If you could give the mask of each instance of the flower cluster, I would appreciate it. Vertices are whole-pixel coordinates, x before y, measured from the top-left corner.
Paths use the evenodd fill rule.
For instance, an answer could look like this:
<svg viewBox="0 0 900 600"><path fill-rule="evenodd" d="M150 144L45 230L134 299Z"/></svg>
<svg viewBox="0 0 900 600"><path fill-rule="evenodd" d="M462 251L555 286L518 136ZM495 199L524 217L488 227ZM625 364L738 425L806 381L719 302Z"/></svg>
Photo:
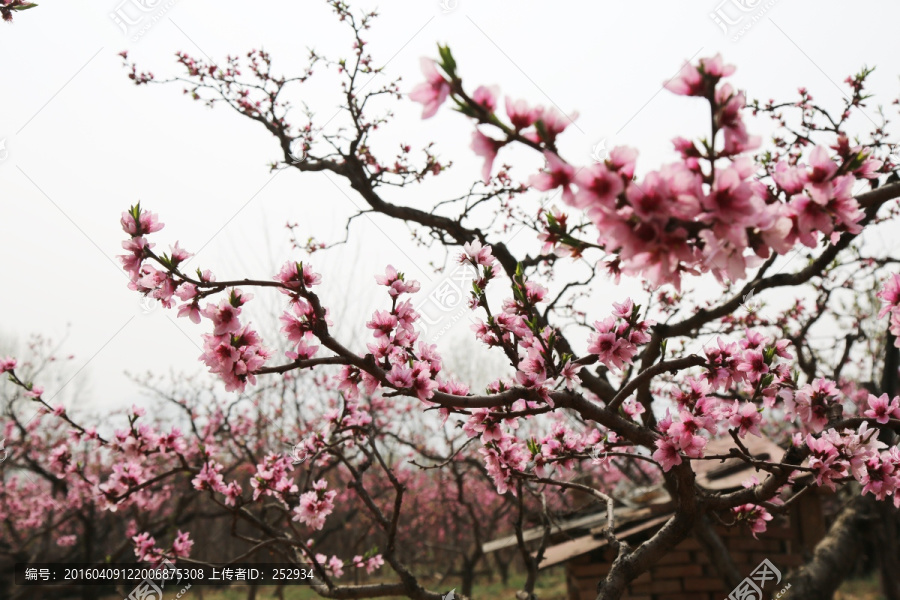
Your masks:
<svg viewBox="0 0 900 600"><path fill-rule="evenodd" d="M129 288L159 300L167 308L171 308L176 297L184 302L178 309L178 316L186 316L198 324L203 316L213 323L213 333L204 335L204 346L201 358L213 373L221 377L228 391L243 390L248 382L255 383L254 372L263 367L271 352L263 346L259 334L248 325L242 325L239 318L242 305L253 297L235 288L231 290L228 297L217 304L208 303L204 309L200 309L199 302L203 295L199 287L214 283L215 278L210 272L198 270L197 279L189 281L179 270L179 265L192 256L176 243L168 254L157 256L152 251L154 244L148 242L145 235L159 231L164 227L156 215L141 208L139 203L122 213L121 223L123 230L131 237L121 244L129 253L119 257L130 278ZM153 257L165 270L156 269L147 259ZM317 282L314 275L302 273L306 281ZM287 277L286 287L290 286L291 279Z"/></svg>
<svg viewBox="0 0 900 600"><path fill-rule="evenodd" d="M498 150L514 140L530 142L543 151L547 168L528 179L529 186L540 191L560 190L562 202L584 211L599 233L597 245L616 257L608 264L614 273L643 274L656 284L672 283L679 288L682 275L711 271L718 279L738 280L773 251L784 254L798 242L814 248L822 235L834 242L842 232L858 233L863 214L850 189L856 177L874 178L882 164L861 147L851 147L844 135L835 144L836 161L825 146L816 146L809 154L809 166L779 161L773 169L774 190L757 179L755 163L746 153L759 147L760 137L750 135L742 118L747 96L723 80L736 71L718 55L687 65L664 87L676 94L707 99L712 112L713 140L696 143L680 137L672 141L682 160L648 173L640 181L634 177L637 151L627 147L614 147L604 161L579 169L565 161L554 148L556 137L571 120L554 109L530 108L522 101L507 100L506 109L511 126L502 123L494 112L497 105L496 89L480 86L470 99L462 93L449 50L443 49L441 67L450 77L449 81L438 72L433 61L428 61L427 82L417 87L412 99L425 103L427 116L433 115L448 96L453 95L463 113L506 134L506 139L494 139L475 129L471 149L485 160L482 177L488 181ZM580 244L574 238L558 235L551 223L542 238L553 245L570 245L572 255L580 254Z"/></svg>
<svg viewBox="0 0 900 600"><path fill-rule="evenodd" d="M294 509L293 521L299 521L314 529L319 530L323 528L326 519L334 509L334 499L337 494L334 490L325 491L328 483L324 480L318 480L313 485L313 490L306 492L300 496L299 503Z"/></svg>
<svg viewBox="0 0 900 600"><path fill-rule="evenodd" d="M773 517L766 507L756 504L748 503L731 508L736 522L742 522L748 525L754 538L758 538L758 533L764 533L767 529L767 522L773 520ZM758 478L754 476L743 482L743 487L750 488L759 484ZM772 504L779 505L783 505L783 501L777 496L770 500Z"/></svg>
<svg viewBox="0 0 900 600"><path fill-rule="evenodd" d="M254 501L263 495L284 499L285 494L298 493L298 488L290 473L293 468L290 458L283 455L269 453L264 459L262 464L257 465L256 474L251 480L251 485L254 489L253 494Z"/></svg>
<svg viewBox="0 0 900 600"><path fill-rule="evenodd" d="M168 551L157 546L155 538L147 532L132 536L131 539L135 546L134 551L138 561L150 563L156 565L163 563L167 558L181 558L189 556L194 543L190 538L189 534L179 530Z"/></svg>
<svg viewBox="0 0 900 600"><path fill-rule="evenodd" d="M871 493L880 501L893 494L895 506L900 507L900 496L894 493L900 486L900 450L895 445L886 450L887 445L878 439L878 429L869 429L868 424L863 422L856 431L846 429L840 432L832 428L827 430L817 437L811 434L806 435L806 443L810 452L809 466L815 473L817 484L834 490L836 482L852 476L863 486L862 494Z"/></svg>
<svg viewBox="0 0 900 600"><path fill-rule="evenodd" d="M226 391L243 390L247 382L256 384L254 372L263 367L272 352L262 345L262 340L256 331L250 328L249 324L241 325L239 318L242 305L253 296L242 294L239 289L233 289L230 293L229 298L221 300L218 305L207 304L201 315L211 320L214 326L213 334L203 334L204 352L200 357L209 368L210 372L218 375L224 381Z"/></svg>
<svg viewBox="0 0 900 600"><path fill-rule="evenodd" d="M414 326L419 317L410 300L397 301L404 294L411 294L420 290L420 284L413 280L407 281L404 275L389 265L383 275L376 276L376 282L386 287L392 300L392 310L377 310L365 327L372 329L374 341L366 345L376 359L382 361L388 371L386 379L394 388L410 390L421 400L428 400L440 385L436 379L442 368L442 362L435 346L420 342L415 345L419 335ZM341 386L356 386L356 382L342 382ZM345 370L348 376L357 371ZM377 384L368 384L374 390Z"/></svg>
<svg viewBox="0 0 900 600"><path fill-rule="evenodd" d="M650 341L649 328L655 323L651 320L640 320L638 316L640 308L630 298L620 304L614 304L614 310L612 315L606 319L594 322L594 330L589 339L588 353L596 354L599 360L610 369L619 369L630 363L636 354L639 346Z"/></svg>
<svg viewBox="0 0 900 600"><path fill-rule="evenodd" d="M717 338L716 343L705 349L706 358L705 371L699 378L687 377L684 381L684 388L677 388L672 396L679 408L674 416L667 411L666 416L658 422L657 427L662 436L657 442L653 457L666 471L682 463L682 456L702 459L707 442L704 432L713 437L721 434L723 427L729 428L740 437L751 435L762 436L763 410L774 407L780 397L787 403L791 401L793 383L787 362L777 360L791 358L786 340L770 340L755 330L747 330L741 341L729 343ZM743 398L727 401L722 392Z"/></svg>

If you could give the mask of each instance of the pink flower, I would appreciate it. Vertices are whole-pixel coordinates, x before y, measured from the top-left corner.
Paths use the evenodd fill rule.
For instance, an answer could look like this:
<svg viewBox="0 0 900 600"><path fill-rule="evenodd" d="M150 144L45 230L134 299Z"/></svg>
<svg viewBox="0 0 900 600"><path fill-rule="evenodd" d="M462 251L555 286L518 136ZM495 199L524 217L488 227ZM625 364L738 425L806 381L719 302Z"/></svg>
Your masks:
<svg viewBox="0 0 900 600"><path fill-rule="evenodd" d="M624 191L625 186L620 175L610 169L604 164L594 164L575 175L575 181L580 188L574 200L574 206L587 210L598 208L603 208L614 211L616 198Z"/></svg>
<svg viewBox="0 0 900 600"><path fill-rule="evenodd" d="M343 561L336 556L332 556L328 562L328 566L334 578L340 578L344 573L343 568L344 564Z"/></svg>
<svg viewBox="0 0 900 600"><path fill-rule="evenodd" d="M372 319L366 325L367 328L374 330L373 334L375 338L389 336L397 326L397 317L385 310L380 310L375 312Z"/></svg>
<svg viewBox="0 0 900 600"><path fill-rule="evenodd" d="M713 57L700 59L696 67L686 62L678 75L664 84L664 87L675 94L693 96L705 96L708 88L713 86L723 77L729 76L735 71L735 67L731 65L723 65L721 54L717 54Z"/></svg>
<svg viewBox="0 0 900 600"><path fill-rule="evenodd" d="M320 346L309 344L306 339L301 339L293 350L286 351L286 356L293 360L307 360L315 356Z"/></svg>
<svg viewBox="0 0 900 600"><path fill-rule="evenodd" d="M551 107L544 110L540 116L540 120L543 124L546 137L545 141L553 143L560 132L561 134L574 120L578 118L578 112L574 110L571 117L564 114L555 108Z"/></svg>
<svg viewBox="0 0 900 600"><path fill-rule="evenodd" d="M390 288L388 292L391 297L395 298L404 293L414 293L420 290L420 286L419 282L414 280L406 281L403 274L399 272L392 266L388 265L385 270L385 275L375 275L376 283L386 286Z"/></svg>
<svg viewBox="0 0 900 600"><path fill-rule="evenodd" d="M737 521L746 521L750 527L753 537L758 539L756 534L763 533L767 530L767 522L772 520L773 516L769 513L765 507L752 504L747 504L731 508Z"/></svg>
<svg viewBox="0 0 900 600"><path fill-rule="evenodd" d="M588 348L589 353L597 354L599 361L611 368L622 368L630 359L633 355L626 342L621 339L617 339L614 333L609 332L605 333L592 334Z"/></svg>
<svg viewBox="0 0 900 600"><path fill-rule="evenodd" d="M140 208L140 202L129 210L122 213L121 221L122 229L133 238L161 230L165 225L159 222L156 214Z"/></svg>
<svg viewBox="0 0 900 600"><path fill-rule="evenodd" d="M201 322L201 311L196 303L190 302L192 303L185 303L179 306L177 317L187 316L193 323L198 324Z"/></svg>
<svg viewBox="0 0 900 600"><path fill-rule="evenodd" d="M662 467L666 473L674 466L682 464L682 459L675 444L671 438L666 437L656 440L656 444L657 449L652 456Z"/></svg>
<svg viewBox="0 0 900 600"><path fill-rule="evenodd" d="M194 255L180 247L179 243L176 241L174 246L170 247L170 258L175 266Z"/></svg>
<svg viewBox="0 0 900 600"><path fill-rule="evenodd" d="M282 267L279 273L273 278L277 281L280 281L284 286L290 290L298 291L303 288L309 289L316 285L320 284L322 280L321 275L312 271L311 265L300 262L288 261Z"/></svg>
<svg viewBox="0 0 900 600"><path fill-rule="evenodd" d="M410 100L424 104L422 118L426 119L434 116L441 105L446 99L450 92L450 85L438 71L437 64L434 60L423 57L420 61L422 71L426 78L425 82L419 84L409 93Z"/></svg>
<svg viewBox="0 0 900 600"><path fill-rule="evenodd" d="M499 88L496 86L482 86L477 87L473 93L472 98L474 102L484 108L487 112L492 113L495 111L497 103L497 96L499 92Z"/></svg>
<svg viewBox="0 0 900 600"><path fill-rule="evenodd" d="M798 415L802 422L815 432L822 431L828 421L827 408L837 400L838 391L834 382L820 378L814 380L812 384L806 384L798 390L792 399L785 401L785 407L789 416Z"/></svg>
<svg viewBox="0 0 900 600"><path fill-rule="evenodd" d="M869 409L865 411L864 415L869 418L874 418L879 424L886 424L892 418L900 419L900 397L894 397L891 401L886 393L879 397L869 394L868 399Z"/></svg>
<svg viewBox="0 0 900 600"><path fill-rule="evenodd" d="M548 191L562 186L562 197L563 201L570 205L575 206L575 197L570 185L574 182L575 168L564 162L555 154L548 151L544 151L544 155L547 161L547 170L532 176L529 179L529 185L540 191Z"/></svg>
<svg viewBox="0 0 900 600"><path fill-rule="evenodd" d="M386 375L386 379L393 385L398 388L409 388L413 386L414 377L412 369L404 364L394 364L390 372Z"/></svg>
<svg viewBox="0 0 900 600"><path fill-rule="evenodd" d="M203 465L200 472L192 481L193 487L198 490L205 490L205 489L222 492L225 488L223 476L221 474L222 464L208 462Z"/></svg>
<svg viewBox="0 0 900 600"><path fill-rule="evenodd" d="M476 155L484 158L484 163L482 173L483 182L490 182L492 167L498 151L504 145L504 143L486 136L476 129L473 133L471 148Z"/></svg>
<svg viewBox="0 0 900 600"><path fill-rule="evenodd" d="M792 166L784 162L778 162L773 173L773 178L777 185L790 196L800 193L807 181L807 174L805 170L799 167Z"/></svg>
<svg viewBox="0 0 900 600"><path fill-rule="evenodd" d="M623 303L613 303L614 309L612 315L618 318L626 320L630 320L634 309L634 303L631 298L627 298Z"/></svg>
<svg viewBox="0 0 900 600"><path fill-rule="evenodd" d="M530 457L530 452L517 443L512 436L505 435L498 442L494 442L479 449L479 453L484 457L486 470L496 486L498 494L504 494L509 491L516 495L515 485L511 487L513 473L524 471Z"/></svg>
<svg viewBox="0 0 900 600"><path fill-rule="evenodd" d="M812 168L808 175L807 180L813 190L818 190L825 191L831 188L825 184L833 178L837 171L838 165L830 158L827 147L821 146L816 146L809 155L809 163ZM811 196L813 200L820 204L824 204L828 201L827 194L821 194L813 192Z"/></svg>
<svg viewBox="0 0 900 600"><path fill-rule="evenodd" d="M468 242L463 245L463 252L459 258L459 262L469 261L476 265L481 265L485 267L492 267L496 259L492 255L491 247L488 244L483 246L479 240L473 240L472 242Z"/></svg>
<svg viewBox="0 0 900 600"><path fill-rule="evenodd" d="M382 566L384 565L384 560L381 554L377 554L369 558L365 563L365 567L367 574L371 574Z"/></svg>
<svg viewBox="0 0 900 600"><path fill-rule="evenodd" d="M5 373L11 371L15 368L17 364L17 360L10 356L4 358L0 358L0 374Z"/></svg>
<svg viewBox="0 0 900 600"><path fill-rule="evenodd" d="M121 246L131 254L119 255L118 258L123 265L124 270L131 276L132 280L137 280L140 276L141 268L145 253L145 250L151 249L154 245L147 242L144 237L136 237L123 241Z"/></svg>
<svg viewBox="0 0 900 600"><path fill-rule="evenodd" d="M749 402L745 403L738 408L736 400L732 415L729 419L729 424L733 427L739 429L738 436L743 437L748 433L761 437L759 426L763 420L761 414L755 405Z"/></svg>
<svg viewBox="0 0 900 600"><path fill-rule="evenodd" d="M704 437L699 435L684 435L679 438L679 442L681 445L681 451L687 456L691 458L702 458L708 440Z"/></svg>
<svg viewBox="0 0 900 600"><path fill-rule="evenodd" d="M508 96L505 101L506 112L513 126L517 131L531 126L540 118L543 111L542 107L529 108L528 104L523 100L512 101Z"/></svg>
<svg viewBox="0 0 900 600"><path fill-rule="evenodd" d="M153 552L156 541L149 533L145 532L131 538L135 545L135 554L140 561L145 561Z"/></svg>
<svg viewBox="0 0 900 600"><path fill-rule="evenodd" d="M256 382L255 372L262 368L272 352L262 346L262 341L258 334L247 324L233 334L220 336L204 334L204 352L200 357L207 365L211 373L219 375L225 384L226 391L238 390L243 391L247 382L252 384Z"/></svg>
<svg viewBox="0 0 900 600"><path fill-rule="evenodd" d="M638 153L636 149L625 146L616 146L610 152L609 157L606 162L611 168L621 175L624 179L631 180L634 175Z"/></svg>
<svg viewBox="0 0 900 600"><path fill-rule="evenodd" d="M883 305L878 314L879 319L883 317L890 312L896 309L900 309L900 273L895 273L885 281L881 290L877 293L877 297L882 300Z"/></svg>
<svg viewBox="0 0 900 600"><path fill-rule="evenodd" d="M644 405L635 401L634 398L629 398L622 404L622 408L627 415L635 420L646 411Z"/></svg>
<svg viewBox="0 0 900 600"><path fill-rule="evenodd" d="M334 499L337 494L334 490L325 492L328 483L324 480L319 480L313 484L313 490L300 495L299 504L293 509L294 515L292 520L301 522L314 529L319 530L323 529L327 516L331 514L334 508Z"/></svg>
<svg viewBox="0 0 900 600"><path fill-rule="evenodd" d="M177 557L186 557L190 555L190 552L194 542L189 539L189 533L183 532L179 530L175 539L172 544L172 548L173 554Z"/></svg>
<svg viewBox="0 0 900 600"><path fill-rule="evenodd" d="M232 481L227 486L224 492L226 506L235 506L238 500L241 496L242 490L238 482Z"/></svg>
<svg viewBox="0 0 900 600"><path fill-rule="evenodd" d="M217 307L209 302L204 310L200 311L200 314L212 320L214 325L213 336L219 336L238 331L242 327L238 317L240 316L241 308L233 306L226 299L222 299Z"/></svg>

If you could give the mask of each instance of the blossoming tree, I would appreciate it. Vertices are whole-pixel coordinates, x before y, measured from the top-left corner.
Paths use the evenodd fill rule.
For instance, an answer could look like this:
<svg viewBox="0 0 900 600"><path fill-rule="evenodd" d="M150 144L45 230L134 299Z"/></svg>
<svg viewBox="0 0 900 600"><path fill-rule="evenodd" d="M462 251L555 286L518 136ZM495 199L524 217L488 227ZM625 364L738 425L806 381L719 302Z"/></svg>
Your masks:
<svg viewBox="0 0 900 600"><path fill-rule="evenodd" d="M804 88L795 102L751 102L728 82L735 69L717 55L687 65L664 87L709 106L710 128L701 137L673 139L679 160L656 168L640 165L635 148L614 147L606 158L585 165L566 157L556 146L572 119L553 109L501 96L496 87L466 85L449 47L421 61L425 79L405 98L394 81L367 88L361 76L380 74L363 38L373 19L336 0L329 2L352 36L353 54L333 61L312 52L308 70L292 78L274 73L270 56L261 49L215 64L180 53L177 60L187 73L172 79L200 102L226 105L272 134L285 159L274 167L343 177L371 214L404 222L452 251L476 272L468 305L481 321L473 327L476 340L504 354L510 368L478 393L445 373L439 349L418 339L413 299L421 286L392 265L373 277L385 304L358 327L371 333L366 347L351 347L334 335L333 315L319 297L328 280L307 261L287 260L277 274L219 281L210 270L185 271L188 252L176 242L167 253L155 249L163 223L139 203L122 214L124 264L133 288L207 328L201 359L230 391L245 392L271 378L311 369L339 400L334 406L329 437L308 437L309 454L330 455L351 473L346 489L336 490L326 478L295 478L288 458L272 454L257 466L252 497L270 496L290 519L293 559L314 562L325 582L316 589L325 597L358 598L388 595L437 599L441 594L422 585L397 544L409 505L406 482L368 435L379 403L407 396L423 411L460 421L497 493L521 499L527 487L562 496L577 490L607 505L606 536L618 555L598 589L598 599L620 599L627 585L690 534L703 541L726 583L741 579L710 524L717 518L763 533L768 521L813 487L847 488L854 496L810 561L790 577L796 597L828 597L853 562L842 558L861 543L855 529L877 512L896 531L900 470L897 338L900 333L900 280L896 257L875 254L862 240L865 230L895 225L900 188L885 116L863 140L851 141L851 116L866 108L866 70L848 78L847 103L837 115L824 109ZM373 139L390 124L390 112L372 115L375 99L420 103L426 120L449 102L472 127L471 151L485 160L480 178L466 195L425 209L393 202L383 192L438 177L448 168L428 145L418 159L409 145L390 157L373 150ZM620 460L636 461L653 470L672 498L676 513L652 538L634 546L616 537L611 486L573 480L586 464L604 468ZM377 557L351 559L369 569L384 563L384 582L347 586L334 579L344 559L316 554L302 534L326 528L340 493L362 502L385 538ZM310 83L314 64L340 73L347 127L333 130L308 113L292 112L285 89ZM244 316L252 287L258 294L283 293L282 335L291 349L278 357ZM734 457L754 467L759 475L739 491L712 494L696 485L697 463ZM192 482L224 506L242 506L248 495L203 445L207 458ZM520 180L496 159L514 145L542 155L546 168ZM748 452L744 439L766 433L784 443L784 456L762 460ZM885 595L897 598L896 537L881 547ZM519 255L496 233L516 225L534 231L535 250ZM748 113L772 117L780 132L765 148L744 123ZM380 502L367 490L365 471L379 469L393 490L391 503ZM623 297L614 286L624 277L645 279L645 300ZM599 289L616 300L612 312L600 315L585 302L588 292ZM696 282L708 273L721 291L713 301L698 300ZM558 194L563 207L530 209L534 191ZM530 576L520 597L533 597L537 559L523 550ZM122 53L135 84L166 83L132 65ZM732 440L729 453L712 455L705 450L710 439ZM12 358L1 364L40 403L40 392L17 378ZM145 557L164 552L146 538L136 540ZM570 264L587 270L588 276L565 279ZM261 529L260 545L280 537L279 531ZM587 328L587 343L579 343L567 332ZM499 306L492 294L508 290Z"/></svg>

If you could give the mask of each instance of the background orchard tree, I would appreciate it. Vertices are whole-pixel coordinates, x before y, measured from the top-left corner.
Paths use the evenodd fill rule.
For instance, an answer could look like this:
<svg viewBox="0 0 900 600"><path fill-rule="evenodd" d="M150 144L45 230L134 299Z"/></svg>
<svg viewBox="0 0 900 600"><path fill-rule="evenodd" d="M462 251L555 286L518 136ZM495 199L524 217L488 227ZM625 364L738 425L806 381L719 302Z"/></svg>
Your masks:
<svg viewBox="0 0 900 600"><path fill-rule="evenodd" d="M829 597L851 567L856 550L872 541L870 522L877 513L884 595L896 597L900 409L896 336L900 333L900 277L894 255L874 255L864 242L864 232L895 225L900 192L888 119L881 109L870 131L857 131L851 117L868 106L867 68L848 78L845 106L827 111L802 87L795 102L751 102L729 82L735 70L718 55L687 64L664 87L709 106L709 129L672 140L680 160L654 169L638 163L638 150L618 145L591 164L563 156L556 144L575 118L525 100L505 98L491 85L469 86L447 45L421 63L425 80L405 99L396 81L385 81L365 45L373 17L337 1L329 3L350 34L351 56L334 60L311 51L307 69L295 76L282 76L262 49L216 63L178 53L183 74L162 81L123 58L135 84L176 83L207 105L225 104L273 135L284 159L272 168L328 173L346 182L364 206L358 213L401 221L476 273L468 305L479 320L474 337L507 360L482 393L446 373L438 346L419 340L414 299L422 286L390 264L369 283L383 298L382 308L354 327L367 333L365 344L339 339L334 326L352 317L324 306L320 294L330 277L314 270L310 256L288 258L278 273L218 281L211 270L183 268L191 254L176 242L165 253L155 249L163 226L156 214L137 203L121 215L130 287L206 327L201 359L230 392L248 393L309 370L321 394L283 417L268 403L282 430L260 426L259 415L244 414L234 425L214 403L204 424L192 424L193 436L141 426L138 410L128 417L131 427L114 440L86 437L128 457L128 475L92 480L109 508L137 504L142 492L156 486L184 490L184 484L255 529L254 548L277 547L286 560L314 563L324 597L359 598L390 595L437 600L401 542L428 522L416 524L410 490L438 492L457 467L475 470L456 484L477 487L486 476L497 494L524 514L526 500L561 505L574 491L591 496L608 507L607 537L618 556L598 589L598 599L621 598L626 586L690 534L716 548L715 518L762 533L768 521L813 487L847 490L852 497L807 565L789 576L796 597ZM463 196L407 204L395 193L440 176L450 166L434 145L385 151L377 142L397 109L410 109L409 99L420 104L426 120L450 102L473 127L471 150L485 161L478 178ZM663 483L674 503L675 515L651 538L635 546L615 537L613 505L618 460L643 463ZM377 552L348 556L323 552L316 531L341 531L338 506L359 505L363 534L380 538ZM322 122L311 111L294 109L286 97L312 84L323 69L338 73L344 109L338 122ZM696 486L696 462L740 458L759 472L741 491L713 494ZM254 294L282 294L284 358L272 350L249 320L254 300ZM133 536L139 559L190 559L191 539L177 532L160 543L147 530ZM766 431L787 447L783 458L759 461L742 441ZM529 174L496 162L517 146L544 158L544 170ZM286 451L271 448L301 433L310 459L298 476ZM779 129L770 144L749 133L745 119L750 113L772 117ZM521 539L522 518L514 522L529 575L520 597L534 597L537 559ZM39 404L53 410L9 358L0 367ZM501 240L512 227L532 230L532 247L524 253ZM621 278L643 278L646 290L637 300L615 292ZM378 578L351 584L339 580L347 567L378 572ZM405 448L442 468L423 470L397 459ZM597 314L591 293L617 296L611 314ZM726 554L715 563L730 586L741 577ZM611 469L592 486L576 480L584 468ZM710 438L734 442L728 454L706 453ZM311 431L298 418L307 408L323 419ZM715 280L717 295L705 300L697 282ZM467 443L440 421L461 421ZM531 191L545 192L562 203L548 208ZM423 444L436 436L440 451ZM76 466L67 475L89 477Z"/></svg>

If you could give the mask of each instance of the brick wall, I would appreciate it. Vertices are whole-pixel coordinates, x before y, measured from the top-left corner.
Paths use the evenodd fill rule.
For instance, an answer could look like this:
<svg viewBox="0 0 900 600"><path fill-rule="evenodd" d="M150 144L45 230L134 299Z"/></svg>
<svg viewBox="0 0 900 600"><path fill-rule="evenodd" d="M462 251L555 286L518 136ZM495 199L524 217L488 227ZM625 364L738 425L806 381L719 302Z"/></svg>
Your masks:
<svg viewBox="0 0 900 600"><path fill-rule="evenodd" d="M731 590L726 588L697 539L689 538L679 544L653 567L632 582L624 598L628 600L724 600ZM793 567L802 564L807 544L800 542L798 525L793 527L784 518L770 523L767 532L754 539L745 527L720 527L718 531L740 573L747 577L763 559L768 559L784 575ZM596 584L607 574L614 555L611 549L600 549L572 559L567 564L569 600L594 600L596 596Z"/></svg>

